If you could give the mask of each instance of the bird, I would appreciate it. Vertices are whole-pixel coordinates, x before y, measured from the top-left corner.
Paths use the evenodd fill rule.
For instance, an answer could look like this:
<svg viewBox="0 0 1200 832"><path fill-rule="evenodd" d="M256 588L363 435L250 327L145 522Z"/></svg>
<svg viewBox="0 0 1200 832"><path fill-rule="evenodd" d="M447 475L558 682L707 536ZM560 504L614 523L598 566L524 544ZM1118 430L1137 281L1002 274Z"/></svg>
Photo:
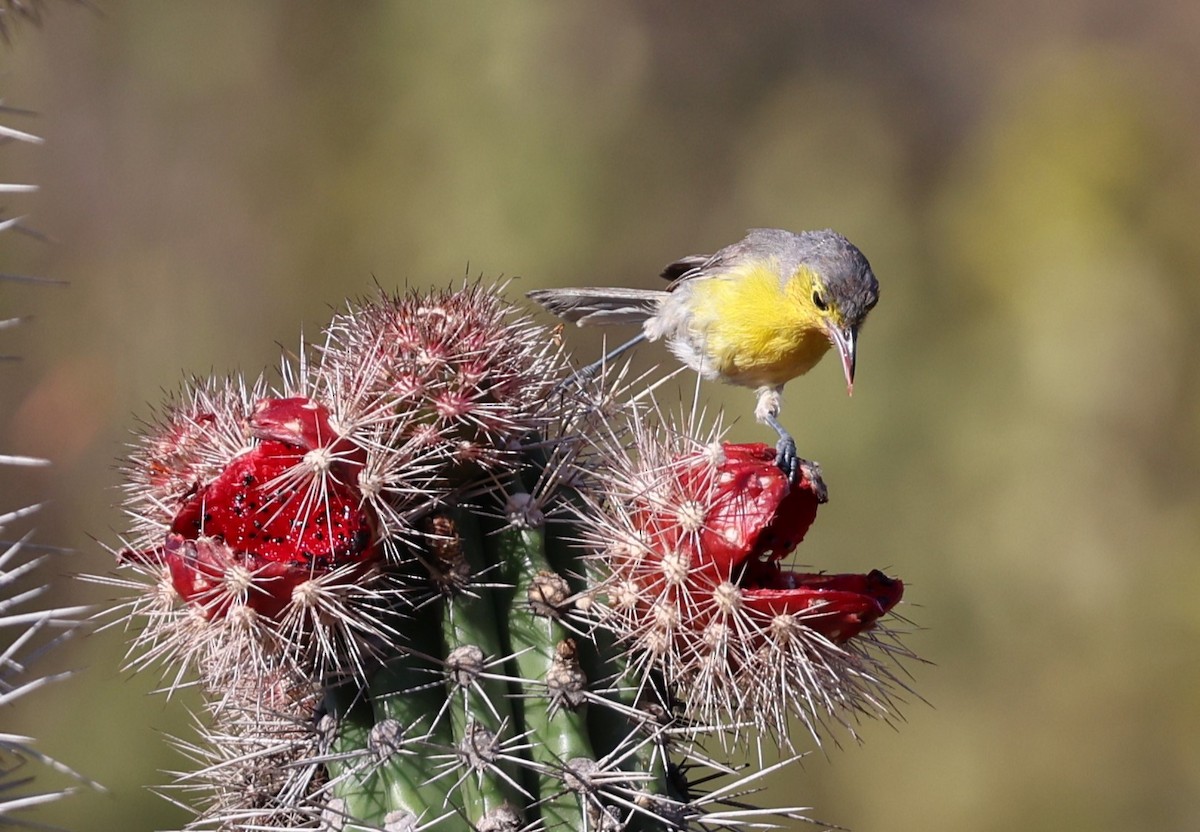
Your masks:
<svg viewBox="0 0 1200 832"><path fill-rule="evenodd" d="M793 483L803 474L819 477L819 466L798 457L795 440L779 421L784 384L810 371L832 347L839 355L849 395L853 393L860 331L879 298L879 283L865 255L849 239L830 229L797 233L780 229L759 228L713 254L685 256L667 265L660 274L671 282L665 290L610 287L544 289L528 292L530 298L557 316L580 326L641 324L642 332L578 373L585 377L642 341L663 341L676 357L703 378L756 389L755 418L777 432L776 462Z"/></svg>

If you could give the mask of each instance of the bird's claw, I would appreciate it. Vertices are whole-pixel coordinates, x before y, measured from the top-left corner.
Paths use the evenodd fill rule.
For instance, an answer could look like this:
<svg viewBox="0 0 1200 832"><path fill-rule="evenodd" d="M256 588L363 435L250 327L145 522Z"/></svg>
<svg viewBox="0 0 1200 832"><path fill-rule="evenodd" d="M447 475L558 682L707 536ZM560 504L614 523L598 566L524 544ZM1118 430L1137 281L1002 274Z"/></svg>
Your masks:
<svg viewBox="0 0 1200 832"><path fill-rule="evenodd" d="M789 435L779 438L776 448L777 452L776 463L788 479L789 483L795 482L799 473L799 464L800 460L797 454L795 442Z"/></svg>
<svg viewBox="0 0 1200 832"><path fill-rule="evenodd" d="M789 436L780 439L777 445L776 464L787 477L789 484L806 486L814 495L819 503L825 503L828 499L827 488L823 480L819 463L798 457L794 440Z"/></svg>

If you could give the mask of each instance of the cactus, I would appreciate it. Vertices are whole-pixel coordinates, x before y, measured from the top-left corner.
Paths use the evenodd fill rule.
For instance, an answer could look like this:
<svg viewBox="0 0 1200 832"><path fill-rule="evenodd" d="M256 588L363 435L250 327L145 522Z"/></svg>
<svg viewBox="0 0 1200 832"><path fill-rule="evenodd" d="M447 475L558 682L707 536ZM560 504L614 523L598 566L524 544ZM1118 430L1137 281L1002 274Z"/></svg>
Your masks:
<svg viewBox="0 0 1200 832"><path fill-rule="evenodd" d="M47 573L56 549L34 543L32 531L10 537L14 527L39 511L42 505L34 503L13 509L0 505L0 637L5 645L0 653L0 705L11 705L73 675L69 672L43 673L38 664L81 631L81 620L90 609L85 606L44 607L40 604L51 588ZM78 790L74 787L44 786L41 777L52 771L89 788L103 788L37 748L36 738L6 731L0 734L0 827L39 826L31 811ZM0 0L0 49L9 45L19 24L37 25L42 15L42 2ZM41 137L11 125L35 114L0 104L0 143L43 144ZM47 239L20 215L8 216L6 208L0 208L0 233L6 240L18 234L39 242ZM0 452L0 472L46 466L49 460ZM18 274L0 271L0 284L61 285L61 281L34 274ZM38 191L37 185L0 181L0 193L20 196ZM27 320L22 317L8 317L7 310L0 314L0 332L15 328ZM18 357L0 353L0 366ZM12 380L5 374L3 384Z"/></svg>
<svg viewBox="0 0 1200 832"><path fill-rule="evenodd" d="M782 566L816 517L821 482L788 483L765 446L723 443L720 431L662 414L644 386L615 371L596 381L576 378L554 332L535 325L503 300L503 287L470 282L444 291L380 296L351 303L327 327L324 340L284 367L281 383L193 380L146 423L125 464L129 534L115 553L128 599L114 610L133 629L130 664L161 667L169 690L195 683L206 693L198 740L179 743L195 767L177 774L175 786L197 810L189 829L514 830L666 830L762 827L804 814L802 807L754 808L746 800L759 786L767 747L783 748L784 765L798 758L787 724L798 717L817 741L866 715L888 717L904 687L892 670L909 653L889 626L904 585L886 576L788 572Z"/></svg>

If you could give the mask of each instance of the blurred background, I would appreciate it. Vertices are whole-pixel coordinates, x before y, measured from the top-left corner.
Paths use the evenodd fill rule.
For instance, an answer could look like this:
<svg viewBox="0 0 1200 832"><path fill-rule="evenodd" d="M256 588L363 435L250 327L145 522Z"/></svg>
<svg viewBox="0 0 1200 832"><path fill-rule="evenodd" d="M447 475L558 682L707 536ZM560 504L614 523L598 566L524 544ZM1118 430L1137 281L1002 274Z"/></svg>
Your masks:
<svg viewBox="0 0 1200 832"><path fill-rule="evenodd" d="M798 557L831 572L883 568L907 581L905 615L921 627L906 642L933 664L912 667L914 698L896 726L864 724L864 744L826 749L772 782L763 803L813 805L812 816L862 832L1200 830L1200 235L1200 14L1193 2L923 3L700 2L172 3L94 0L101 10L51 3L42 29L22 28L0 57L3 103L39 113L8 121L46 137L45 146L4 148L0 181L40 183L42 192L6 201L55 243L0 239L4 271L69 280L67 288L0 282L0 317L34 315L26 326L0 333L0 352L24 357L0 366L0 449L53 459L52 469L2 471L0 508L50 500L36 522L40 542L75 549L52 566L62 573L107 571L122 522L115 466L137 420L187 373L258 372L319 327L341 300L384 286L444 286L466 274L518 276L512 295L541 286L608 284L655 287L662 264L735 241L750 226L839 229L864 249L882 283L882 299L862 339L855 397L847 399L836 359L789 386L784 417L804 455L822 461L833 496ZM107 784L111 794L79 794L37 815L71 829L149 830L182 825L186 815L147 790L184 763L163 736L187 733L186 700L148 695L157 679L120 671L125 635L109 631L72 645L53 662L81 673L3 715L5 729L39 736L40 748ZM706 385L701 395L735 417L734 439L772 440L751 418L752 392ZM109 592L62 578L55 603L102 602ZM567 331L581 361L599 355L599 333ZM641 367L667 359L654 345L638 351Z"/></svg>

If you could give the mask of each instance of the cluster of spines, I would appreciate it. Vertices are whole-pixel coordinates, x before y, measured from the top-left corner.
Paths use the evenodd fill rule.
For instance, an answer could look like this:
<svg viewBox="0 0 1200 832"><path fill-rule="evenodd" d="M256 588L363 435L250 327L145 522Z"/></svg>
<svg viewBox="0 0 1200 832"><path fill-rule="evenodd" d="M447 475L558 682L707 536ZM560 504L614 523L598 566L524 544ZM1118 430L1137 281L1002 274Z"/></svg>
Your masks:
<svg viewBox="0 0 1200 832"><path fill-rule="evenodd" d="M539 432L554 416L545 401L566 367L562 350L550 333L502 301L503 284L490 287L478 282L430 293L383 294L373 302L355 304L334 317L326 332L311 396L330 403L337 429L346 432L384 427L371 443L380 453L363 491L375 501L387 532L402 533L411 513L426 513L431 497L459 478L473 478L480 469L500 471L513 456L515 446L529 434Z"/></svg>
<svg viewBox="0 0 1200 832"><path fill-rule="evenodd" d="M387 619L405 590L409 552L405 542L421 516L509 457L522 437L543 424L548 380L561 376L565 360L544 333L501 302L498 287L469 283L440 293L387 295L355 304L335 318L318 353L285 370L283 384L275 389L262 380L195 381L173 398L147 426L126 462L126 507L132 526L118 558L132 575L128 618L147 622L133 644L134 662L210 668L222 665L221 657L252 652L267 666L362 675L376 646L400 639Z"/></svg>
<svg viewBox="0 0 1200 832"><path fill-rule="evenodd" d="M79 629L81 616L87 612L87 607L38 607L38 600L49 590L46 584L30 586L30 576L38 575L48 557L31 543L31 533L0 543L0 631L5 637L5 646L0 652L0 706L11 705L70 675L66 673L51 674L38 671L39 663ZM68 794L73 788L46 788L30 791L32 763L67 775L79 782L95 785L37 749L35 738L11 732L0 734L0 826L22 826L29 822L21 816L30 809ZM0 541L6 529L37 511L38 505L0 513ZM0 457L0 465L25 465L37 462L29 457Z"/></svg>
<svg viewBox="0 0 1200 832"><path fill-rule="evenodd" d="M728 745L790 745L789 720L798 718L818 743L834 723L851 732L861 717L886 718L895 711L895 694L910 690L897 673L900 659L917 659L883 619L899 601L904 585L876 571L864 576L786 572L779 564L803 538L823 497L824 485L804 479L788 486L765 446L733 446L722 442L719 424L703 432L695 415L673 418L652 406L628 408L604 430L589 434L591 449L579 470L593 482L574 514L588 557L592 616L619 637L640 674L659 672L669 681L676 704L698 735L715 733Z"/></svg>

